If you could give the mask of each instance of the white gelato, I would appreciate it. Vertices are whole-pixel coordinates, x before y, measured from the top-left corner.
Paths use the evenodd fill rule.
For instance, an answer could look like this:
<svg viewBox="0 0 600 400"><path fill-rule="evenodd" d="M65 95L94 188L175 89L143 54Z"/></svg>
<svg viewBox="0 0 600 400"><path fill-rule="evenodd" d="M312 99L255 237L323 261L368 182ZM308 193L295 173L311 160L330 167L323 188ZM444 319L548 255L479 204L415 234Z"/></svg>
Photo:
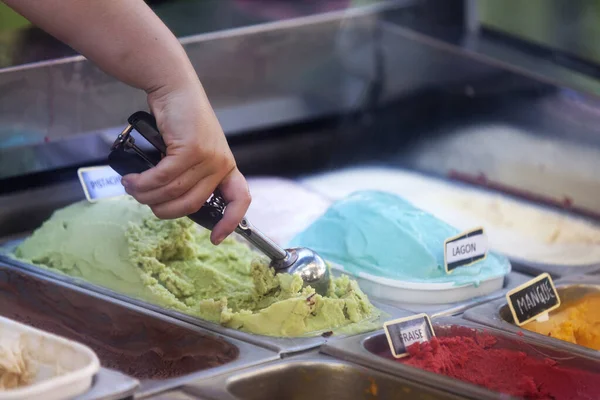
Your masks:
<svg viewBox="0 0 600 400"><path fill-rule="evenodd" d="M326 211L332 202L325 197L308 189L295 181L286 179L269 177L249 178L248 183L252 196L252 203L247 213L248 219L259 229L278 244L285 245L297 234L305 229Z"/></svg>

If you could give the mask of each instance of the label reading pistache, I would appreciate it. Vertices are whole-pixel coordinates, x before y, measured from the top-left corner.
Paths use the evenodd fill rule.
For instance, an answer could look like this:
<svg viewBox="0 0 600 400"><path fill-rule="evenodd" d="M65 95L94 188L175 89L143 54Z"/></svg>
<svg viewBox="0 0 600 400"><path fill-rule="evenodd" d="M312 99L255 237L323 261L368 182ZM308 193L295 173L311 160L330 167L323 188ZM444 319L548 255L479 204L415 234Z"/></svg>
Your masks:
<svg viewBox="0 0 600 400"><path fill-rule="evenodd" d="M411 345L418 342L426 342L432 339L435 335L429 316L425 313L398 319L384 323L384 329L392 355L396 358L401 358L407 355L407 348Z"/></svg>
<svg viewBox="0 0 600 400"><path fill-rule="evenodd" d="M560 299L549 273L544 273L530 281L510 291L506 295L507 301L515 322L519 327L559 307L560 305Z"/></svg>
<svg viewBox="0 0 600 400"><path fill-rule="evenodd" d="M451 273L456 268L470 265L474 263L485 259L488 251L488 242L487 237L484 232L483 228L477 228L448 239L444 243L444 259L445 269L447 273Z"/></svg>
<svg viewBox="0 0 600 400"><path fill-rule="evenodd" d="M90 202L94 202L100 199L116 197L126 195L124 188L121 183L121 176L110 167L108 166L98 166L96 167L88 167L78 169L78 176L86 197Z"/></svg>

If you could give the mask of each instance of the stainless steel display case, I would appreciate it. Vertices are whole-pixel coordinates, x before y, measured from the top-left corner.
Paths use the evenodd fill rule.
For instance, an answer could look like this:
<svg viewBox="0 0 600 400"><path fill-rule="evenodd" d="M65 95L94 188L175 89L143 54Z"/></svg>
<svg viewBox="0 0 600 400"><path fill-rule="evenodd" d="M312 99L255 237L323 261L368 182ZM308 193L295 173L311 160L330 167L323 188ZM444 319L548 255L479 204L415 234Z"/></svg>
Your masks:
<svg viewBox="0 0 600 400"><path fill-rule="evenodd" d="M468 320L508 332L518 334L531 339L548 346L552 346L558 349L563 349L573 353L600 360L600 351L595 350L529 331L514 324L513 319L505 298L490 302L471 309L466 312L463 317ZM561 300L561 307L566 306L588 294L600 293L600 277L582 275L569 277L557 280L555 284ZM552 311L549 316L552 317L553 313Z"/></svg>
<svg viewBox="0 0 600 400"><path fill-rule="evenodd" d="M207 90L242 171L248 175L283 175L291 177L363 163L378 163L407 168L500 191L600 221L600 176L599 104L600 84L596 73L570 67L480 33L473 0L400 0L328 13L310 15L180 38ZM109 146L130 113L146 106L143 94L116 82L79 56L0 69L0 176L0 240L26 234L40 225L54 210L84 198L75 174L77 166L104 163ZM324 338L279 341L265 340L177 314L165 315L165 311L109 292L29 266L19 266L28 277L50 281L59 287L118 304L206 333L203 328L229 336L256 343L274 351L252 346L270 359L279 353L289 355L324 344ZM474 398L486 398L490 393L417 373L411 379L428 379ZM426 310L434 315L458 313L476 304L471 303ZM327 341L325 349L366 339L375 334ZM142 393L155 393L154 386L142 383ZM368 368L388 368L369 358Z"/></svg>

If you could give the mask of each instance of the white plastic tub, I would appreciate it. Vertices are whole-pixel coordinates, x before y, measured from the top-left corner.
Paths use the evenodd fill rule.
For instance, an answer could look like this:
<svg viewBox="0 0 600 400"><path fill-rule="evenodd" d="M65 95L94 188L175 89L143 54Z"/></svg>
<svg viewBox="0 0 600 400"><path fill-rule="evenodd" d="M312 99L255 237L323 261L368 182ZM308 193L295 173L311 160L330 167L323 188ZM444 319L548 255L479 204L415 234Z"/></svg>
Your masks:
<svg viewBox="0 0 600 400"><path fill-rule="evenodd" d="M99 371L100 363L95 353L86 346L28 326L0 316L0 338L6 346L20 346L30 363L33 375L31 381L26 385L14 389L0 390L0 400L33 399L56 400L69 399L84 393L90 389L94 375Z"/></svg>
<svg viewBox="0 0 600 400"><path fill-rule="evenodd" d="M452 283L423 283L403 281L378 277L373 275L362 273L358 275L351 274L344 270L342 266L331 263L332 268L336 274L343 273L350 276L357 281L362 291L369 296L384 301L403 303L428 304L448 304L468 300L473 298L487 295L501 289L504 284L504 276L483 281L477 286L471 284L459 285L457 286Z"/></svg>

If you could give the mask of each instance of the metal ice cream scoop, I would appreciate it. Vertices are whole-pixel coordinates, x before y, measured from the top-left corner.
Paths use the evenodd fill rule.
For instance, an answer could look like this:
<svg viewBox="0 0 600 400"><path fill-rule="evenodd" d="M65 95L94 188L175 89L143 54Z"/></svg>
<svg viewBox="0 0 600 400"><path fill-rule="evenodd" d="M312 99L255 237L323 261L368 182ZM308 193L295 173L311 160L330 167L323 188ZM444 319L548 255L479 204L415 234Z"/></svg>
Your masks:
<svg viewBox="0 0 600 400"><path fill-rule="evenodd" d="M166 145L157 127L155 118L149 113L140 111L131 115L128 119L129 124L117 138L113 144L108 159L109 165L118 173L123 176L131 173L140 173L158 164L162 155L166 155ZM306 248L283 249L257 229L244 217L234 231L240 235L270 258L272 266L277 273L298 273L302 278L305 286L311 285L317 293L325 295L329 289L330 281L330 272L324 260L315 252ZM223 216L226 206L225 202L217 189L199 211L187 216L192 220L207 229L211 231ZM154 147L159 151L161 155L154 155L144 152L136 145L131 133L135 129Z"/></svg>

